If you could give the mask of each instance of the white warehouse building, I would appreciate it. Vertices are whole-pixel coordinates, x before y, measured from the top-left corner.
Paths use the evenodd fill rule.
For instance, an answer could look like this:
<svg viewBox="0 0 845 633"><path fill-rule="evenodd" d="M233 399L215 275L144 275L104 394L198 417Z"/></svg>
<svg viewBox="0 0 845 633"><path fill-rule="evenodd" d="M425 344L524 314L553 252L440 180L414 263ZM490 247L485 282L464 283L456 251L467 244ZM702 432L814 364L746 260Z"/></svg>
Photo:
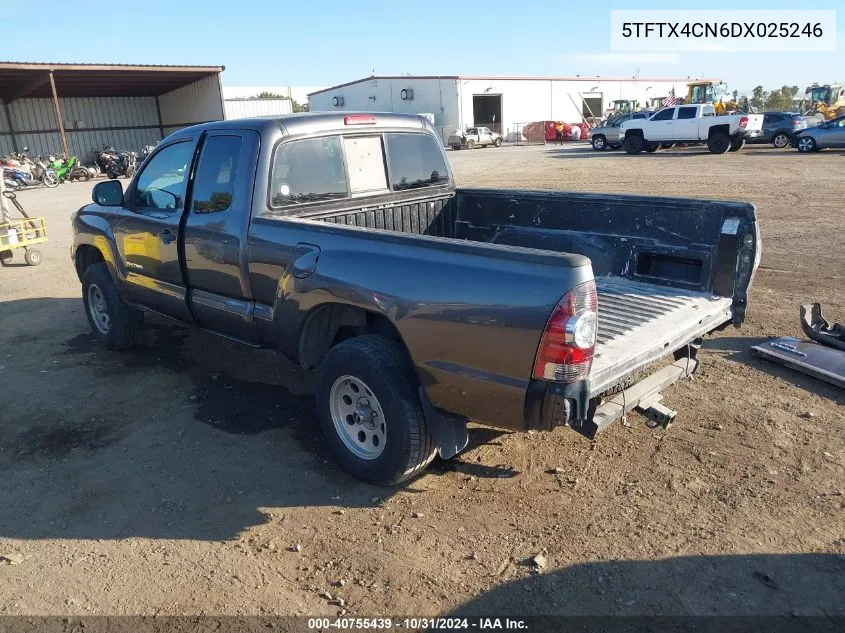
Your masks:
<svg viewBox="0 0 845 633"><path fill-rule="evenodd" d="M652 100L665 98L673 92L679 98L686 96L689 79L665 78L542 77L419 76L373 76L309 93L310 111L355 111L396 112L433 115L433 122L445 139L453 131L472 126L487 126L511 139L518 136L524 124L539 121L558 121L576 123L592 116L599 117L613 108L615 100L637 100L641 108L647 106Z"/></svg>

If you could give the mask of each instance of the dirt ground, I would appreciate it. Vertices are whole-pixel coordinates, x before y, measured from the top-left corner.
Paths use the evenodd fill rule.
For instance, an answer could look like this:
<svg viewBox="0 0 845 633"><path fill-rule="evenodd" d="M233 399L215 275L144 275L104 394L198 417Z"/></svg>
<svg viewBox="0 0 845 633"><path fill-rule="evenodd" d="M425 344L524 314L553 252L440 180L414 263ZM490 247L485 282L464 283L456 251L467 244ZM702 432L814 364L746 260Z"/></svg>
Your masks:
<svg viewBox="0 0 845 633"><path fill-rule="evenodd" d="M764 257L754 282L747 324L707 339L700 376L666 391L666 403L681 413L668 431L650 431L636 413L590 443L569 430L516 435L475 427L468 451L399 489L376 488L351 479L330 462L316 423L310 377L282 359L151 318L141 347L128 353L108 353L93 343L83 312L78 281L69 261L69 215L88 200L91 184L72 184L19 194L30 214L46 216L51 236L39 268L14 265L0 272L0 614L190 614L429 615L453 612L532 614L845 614L845 392L749 356L748 346L768 337L799 334L798 305L820 300L831 318L845 321L845 248L842 228L845 152L809 154L754 147L724 157L684 148L636 157L579 147L511 147L449 153L459 185L637 193L744 200L756 203L763 230Z"/></svg>

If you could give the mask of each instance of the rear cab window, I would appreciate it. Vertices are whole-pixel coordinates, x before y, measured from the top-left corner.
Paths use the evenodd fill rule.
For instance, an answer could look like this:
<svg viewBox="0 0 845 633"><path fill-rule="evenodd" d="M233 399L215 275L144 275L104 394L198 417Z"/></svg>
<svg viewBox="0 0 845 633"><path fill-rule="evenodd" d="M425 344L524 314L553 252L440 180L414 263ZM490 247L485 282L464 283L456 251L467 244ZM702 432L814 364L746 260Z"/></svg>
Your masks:
<svg viewBox="0 0 845 633"><path fill-rule="evenodd" d="M438 141L429 134L410 132L387 132L379 134L335 135L282 142L276 148L271 169L269 204L271 209L292 208L305 204L373 196L421 188L445 186L449 184L449 172Z"/></svg>

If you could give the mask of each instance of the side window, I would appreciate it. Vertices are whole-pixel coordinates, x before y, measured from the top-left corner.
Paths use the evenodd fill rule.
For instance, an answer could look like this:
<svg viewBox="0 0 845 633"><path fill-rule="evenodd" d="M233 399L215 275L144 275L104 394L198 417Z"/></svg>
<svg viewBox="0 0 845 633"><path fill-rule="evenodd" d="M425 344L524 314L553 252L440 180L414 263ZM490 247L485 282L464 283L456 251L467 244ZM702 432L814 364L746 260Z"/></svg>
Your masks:
<svg viewBox="0 0 845 633"><path fill-rule="evenodd" d="M657 121L672 120L674 114L675 108L667 108L662 110L661 110L654 115L651 120L653 121Z"/></svg>
<svg viewBox="0 0 845 633"><path fill-rule="evenodd" d="M633 117L633 119L644 119L646 115L642 114L634 114Z"/></svg>
<svg viewBox="0 0 845 633"><path fill-rule="evenodd" d="M465 132L468 134L476 134L478 133L476 128L470 128Z"/></svg>
<svg viewBox="0 0 845 633"><path fill-rule="evenodd" d="M271 205L275 207L291 204L297 204L343 198L347 197L349 190L345 173L340 141L337 136L329 136L293 141L280 144L276 149L273 166L270 197Z"/></svg>
<svg viewBox="0 0 845 633"><path fill-rule="evenodd" d="M392 190L398 191L431 186L445 185L449 182L447 167L438 143L432 136L425 134L403 133L387 133L385 137L387 146L389 170Z"/></svg>
<svg viewBox="0 0 845 633"><path fill-rule="evenodd" d="M679 107L678 110L678 114L677 119L695 119L697 107Z"/></svg>
<svg viewBox="0 0 845 633"><path fill-rule="evenodd" d="M231 205L237 166L242 141L239 136L213 136L207 140L202 150L194 183L192 212L197 213L213 213L227 210Z"/></svg>
<svg viewBox="0 0 845 633"><path fill-rule="evenodd" d="M166 147L153 156L150 161L139 175L132 202L135 208L170 210L181 209L184 199L187 179L193 152L193 142L180 142Z"/></svg>
<svg viewBox="0 0 845 633"><path fill-rule="evenodd" d="M711 105L705 105L702 107L702 111L701 115L702 117L711 116L715 116L715 108Z"/></svg>

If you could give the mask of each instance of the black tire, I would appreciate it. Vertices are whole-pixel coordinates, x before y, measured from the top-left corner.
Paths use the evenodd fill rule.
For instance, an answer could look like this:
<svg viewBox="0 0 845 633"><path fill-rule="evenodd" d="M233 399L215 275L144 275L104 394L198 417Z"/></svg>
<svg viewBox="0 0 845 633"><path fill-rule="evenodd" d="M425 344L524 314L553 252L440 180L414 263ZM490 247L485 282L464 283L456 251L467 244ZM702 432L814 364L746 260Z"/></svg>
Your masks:
<svg viewBox="0 0 845 633"><path fill-rule="evenodd" d="M71 179L76 180L81 182L85 182L89 180L90 174L87 169L81 167L75 168L71 174Z"/></svg>
<svg viewBox="0 0 845 633"><path fill-rule="evenodd" d="M0 252L0 265L7 266L12 262L14 254L12 250L4 250Z"/></svg>
<svg viewBox="0 0 845 633"><path fill-rule="evenodd" d="M604 151L608 147L605 135L598 135L594 136L591 143L594 150L597 151Z"/></svg>
<svg viewBox="0 0 845 633"><path fill-rule="evenodd" d="M816 142L814 138L810 136L802 136L797 140L795 144L799 152L806 153L810 153L817 150L817 146Z"/></svg>
<svg viewBox="0 0 845 633"><path fill-rule="evenodd" d="M644 150L648 153L652 153L656 152L659 148L659 145L650 145Z"/></svg>
<svg viewBox="0 0 845 633"><path fill-rule="evenodd" d="M792 142L790 136L785 133L781 132L774 135L772 139L772 143L774 147L780 149L788 147Z"/></svg>
<svg viewBox="0 0 845 633"><path fill-rule="evenodd" d="M497 138L494 143L495 147L499 148L500 147L502 146L502 140L501 138Z"/></svg>
<svg viewBox="0 0 845 633"><path fill-rule="evenodd" d="M41 254L39 250L33 248L25 247L25 253L24 257L26 262L29 266L38 266L41 262Z"/></svg>
<svg viewBox="0 0 845 633"><path fill-rule="evenodd" d="M466 141L466 145L467 149L474 149L475 145L475 144L474 140L470 139Z"/></svg>
<svg viewBox="0 0 845 633"><path fill-rule="evenodd" d="M459 145L453 145L452 148L453 150L457 151L461 149L461 146Z"/></svg>
<svg viewBox="0 0 845 633"><path fill-rule="evenodd" d="M732 138L731 141L729 151L732 152L736 152L740 151L744 148L746 144L746 140L743 138Z"/></svg>
<svg viewBox="0 0 845 633"><path fill-rule="evenodd" d="M395 485L418 475L435 458L436 446L427 426L413 369L402 346L386 337L367 335L350 339L329 350L317 369L315 387L318 417L329 447L342 468L358 478L379 485ZM386 427L386 438L382 452L373 459L364 459L356 455L347 447L336 428L331 413L331 387L343 376L350 376L364 382L378 401L384 413Z"/></svg>
<svg viewBox="0 0 845 633"><path fill-rule="evenodd" d="M126 349L137 345L140 339L143 316L141 311L127 304L122 300L112 279L105 263L95 263L86 268L82 277L83 304L93 334L107 349L114 350ZM92 285L99 290L104 301L108 319L108 326L104 331L94 320L90 303Z"/></svg>
<svg viewBox="0 0 845 633"><path fill-rule="evenodd" d="M625 139L623 146L626 152L626 153L634 155L634 154L638 154L643 151L644 147L644 141L642 137L636 136L632 136Z"/></svg>
<svg viewBox="0 0 845 633"><path fill-rule="evenodd" d="M720 132L716 132L708 138L707 145L710 152L714 154L723 154L729 151L731 144L731 138L726 133Z"/></svg>

